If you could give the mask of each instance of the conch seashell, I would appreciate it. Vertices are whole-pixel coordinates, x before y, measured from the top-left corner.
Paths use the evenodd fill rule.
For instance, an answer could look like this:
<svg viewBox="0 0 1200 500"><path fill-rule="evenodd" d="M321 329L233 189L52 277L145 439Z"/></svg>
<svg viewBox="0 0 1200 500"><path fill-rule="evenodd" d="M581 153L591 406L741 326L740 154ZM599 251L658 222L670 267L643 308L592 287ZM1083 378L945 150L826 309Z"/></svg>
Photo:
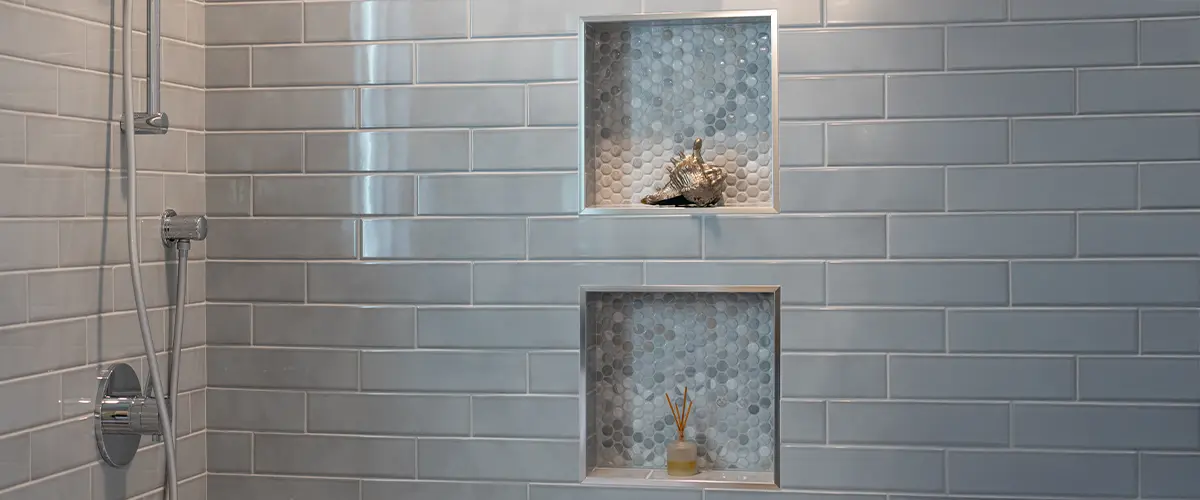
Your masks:
<svg viewBox="0 0 1200 500"><path fill-rule="evenodd" d="M671 164L666 166L667 172L667 182L663 187L640 200L643 204L656 205L709 207L721 204L725 187L725 181L728 174L724 168L712 166L705 164L701 155L702 139L698 138L694 142L692 155L685 155L681 152L671 159Z"/></svg>

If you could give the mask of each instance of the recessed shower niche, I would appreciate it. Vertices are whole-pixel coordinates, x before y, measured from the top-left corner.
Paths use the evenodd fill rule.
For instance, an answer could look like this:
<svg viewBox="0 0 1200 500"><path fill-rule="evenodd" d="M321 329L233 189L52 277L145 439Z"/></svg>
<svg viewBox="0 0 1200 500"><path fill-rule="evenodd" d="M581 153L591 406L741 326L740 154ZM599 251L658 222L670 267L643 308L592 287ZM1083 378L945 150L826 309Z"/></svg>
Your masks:
<svg viewBox="0 0 1200 500"><path fill-rule="evenodd" d="M685 485L773 488L778 484L778 439L779 286L642 286L638 287L584 287L581 293L581 440L583 476L586 483ZM665 395L670 394L677 404L686 387L693 405L683 438L696 444L699 475L683 477L666 476L667 446L678 439L673 413Z"/></svg>
<svg viewBox="0 0 1200 500"><path fill-rule="evenodd" d="M580 197L582 214L676 213L680 211L711 213L778 213L777 70L775 51L777 24L775 11L758 11L654 14L581 18L580 31L581 70L580 81ZM641 204L642 199L665 186L672 158L681 151L690 153L697 138L702 141L701 156L706 164L724 169L723 199L715 206L701 208Z"/></svg>

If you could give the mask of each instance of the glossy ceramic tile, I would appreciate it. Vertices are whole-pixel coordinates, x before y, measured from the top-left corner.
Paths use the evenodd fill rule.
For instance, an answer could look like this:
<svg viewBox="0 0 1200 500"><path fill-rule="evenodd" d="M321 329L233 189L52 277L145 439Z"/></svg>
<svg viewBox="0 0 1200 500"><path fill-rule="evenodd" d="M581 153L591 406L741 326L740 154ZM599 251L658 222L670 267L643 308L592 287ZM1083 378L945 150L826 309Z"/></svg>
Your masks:
<svg viewBox="0 0 1200 500"><path fill-rule="evenodd" d="M342 85L363 84L399 84L412 82L413 46L409 44L379 44L371 45L304 46L258 47L253 48L252 86L275 86Z"/></svg>
<svg viewBox="0 0 1200 500"><path fill-rule="evenodd" d="M467 0L410 0L392 1L368 0L343 3L337 2L305 4L305 41L310 42L367 40L365 41L463 37L467 34Z"/></svg>
<svg viewBox="0 0 1200 500"><path fill-rule="evenodd" d="M397 131L375 132L319 133L305 133L305 172L438 171L467 171L470 165L470 152L468 132L464 130L447 130L443 131ZM503 148L488 149L484 144L481 150L499 154L514 150L511 144L505 144Z"/></svg>

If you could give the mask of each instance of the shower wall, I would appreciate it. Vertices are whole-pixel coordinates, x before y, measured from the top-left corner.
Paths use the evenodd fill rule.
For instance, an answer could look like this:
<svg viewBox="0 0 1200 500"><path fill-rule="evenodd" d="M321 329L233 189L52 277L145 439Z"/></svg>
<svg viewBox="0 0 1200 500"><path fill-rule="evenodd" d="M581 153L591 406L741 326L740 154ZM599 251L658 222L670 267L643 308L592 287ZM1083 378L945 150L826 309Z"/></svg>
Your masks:
<svg viewBox="0 0 1200 500"><path fill-rule="evenodd" d="M1200 495L1200 221L1200 93L1200 2L1105 0L367 0L207 4L207 208L214 217L208 251L208 485L211 498L271 500L742 499L764 493L667 489L634 491L578 485L579 285L782 284L781 475L784 489L882 500L885 494L919 497L1190 498ZM576 16L703 8L779 8L781 215L578 217Z"/></svg>
<svg viewBox="0 0 1200 500"><path fill-rule="evenodd" d="M147 441L129 471L118 471L98 464L91 415L98 373L113 362L129 362L144 375L143 349L133 307L125 226L125 200L117 125L121 109L119 39L109 27L120 9L103 0L0 0L0 465L0 500L123 500L127 498L156 498L163 481L162 445ZM166 206L185 213L204 213L203 5L189 0L164 1L164 109L169 112L173 131L166 136L139 137L139 195L145 282L157 349L164 352L175 268L157 238L157 218ZM179 409L181 499L206 499L204 363L204 244L193 246L196 262L191 266ZM137 73L144 76L144 35L138 35ZM139 1L137 30L145 26L145 3Z"/></svg>

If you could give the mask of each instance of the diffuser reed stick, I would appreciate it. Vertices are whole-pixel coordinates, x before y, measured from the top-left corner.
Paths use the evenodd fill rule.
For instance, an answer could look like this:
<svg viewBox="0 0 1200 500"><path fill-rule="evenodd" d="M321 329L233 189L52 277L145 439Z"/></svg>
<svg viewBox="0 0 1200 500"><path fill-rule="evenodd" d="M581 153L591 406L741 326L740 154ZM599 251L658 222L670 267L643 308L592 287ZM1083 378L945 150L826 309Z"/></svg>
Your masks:
<svg viewBox="0 0 1200 500"><path fill-rule="evenodd" d="M677 432L677 440L667 445L667 471L669 476L691 476L697 474L697 444L685 440L685 433L688 420L694 406L694 401L690 400L688 394L688 390L685 386L683 398L678 404L671 400L669 393L665 394L668 405L671 410Z"/></svg>
<svg viewBox="0 0 1200 500"><path fill-rule="evenodd" d="M665 394L669 407L671 410L678 433L678 440L683 440L685 433L687 422L694 406L694 400L688 400L688 388L685 387L682 401L677 404L671 400L669 393Z"/></svg>

